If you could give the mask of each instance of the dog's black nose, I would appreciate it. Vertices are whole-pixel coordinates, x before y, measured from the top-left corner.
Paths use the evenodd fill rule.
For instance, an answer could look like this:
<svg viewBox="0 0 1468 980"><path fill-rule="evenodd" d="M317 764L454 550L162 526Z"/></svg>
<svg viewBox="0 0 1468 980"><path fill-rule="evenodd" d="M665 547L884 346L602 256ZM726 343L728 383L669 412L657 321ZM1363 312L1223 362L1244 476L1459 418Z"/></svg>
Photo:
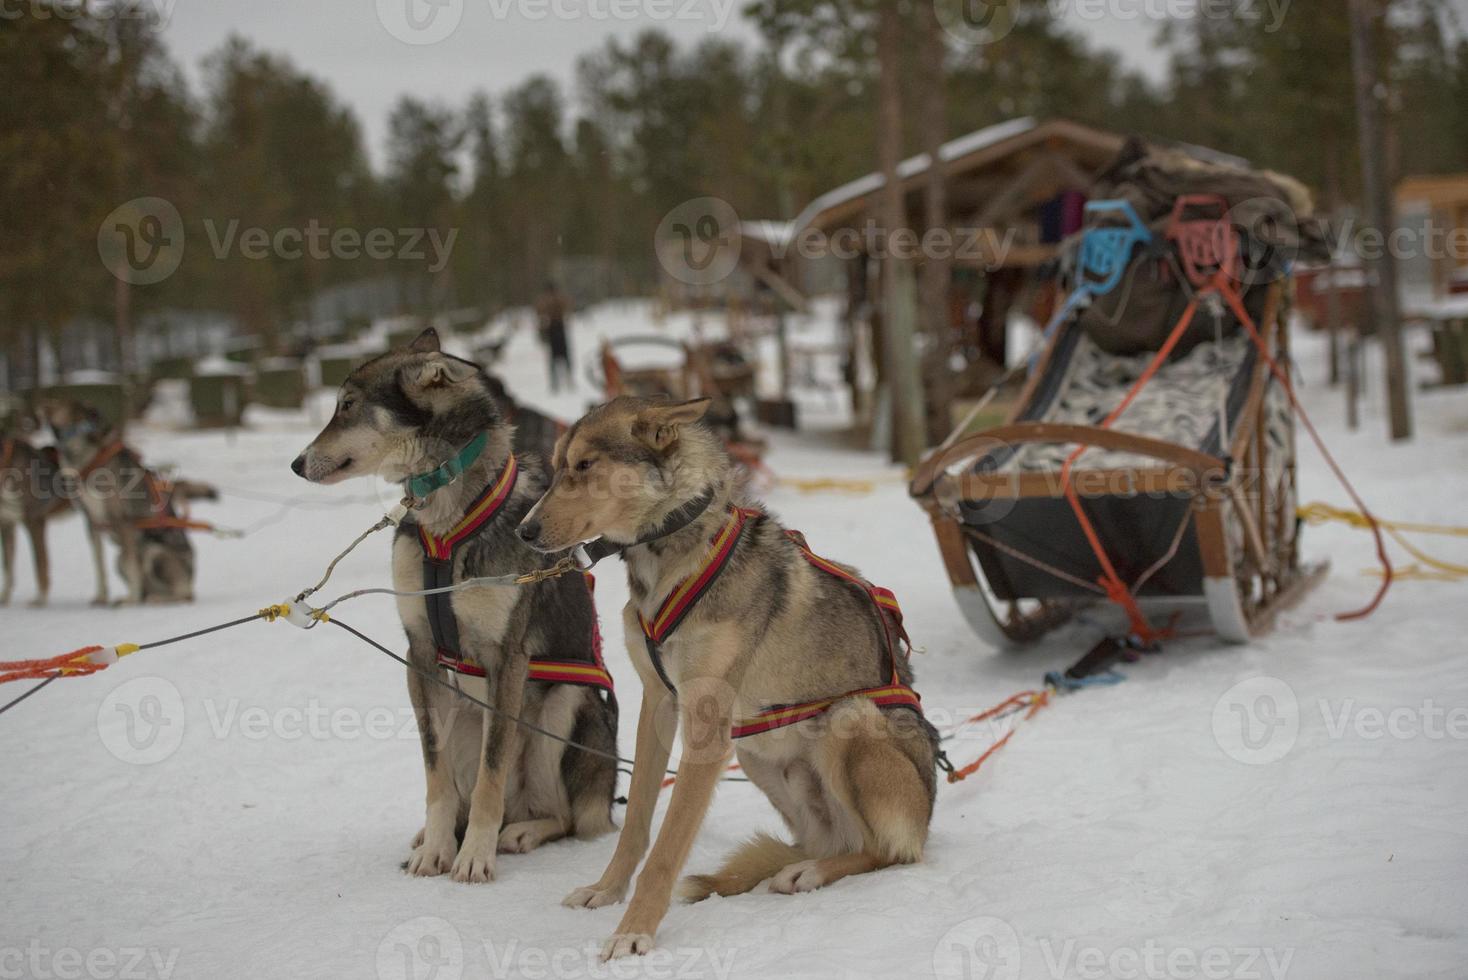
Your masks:
<svg viewBox="0 0 1468 980"><path fill-rule="evenodd" d="M305 463L304 454L298 456L291 462L291 468L294 473L299 476L304 476Z"/></svg>
<svg viewBox="0 0 1468 980"><path fill-rule="evenodd" d="M539 520L525 520L518 527L518 533L521 539L528 543L532 543L539 537L541 529L541 524Z"/></svg>

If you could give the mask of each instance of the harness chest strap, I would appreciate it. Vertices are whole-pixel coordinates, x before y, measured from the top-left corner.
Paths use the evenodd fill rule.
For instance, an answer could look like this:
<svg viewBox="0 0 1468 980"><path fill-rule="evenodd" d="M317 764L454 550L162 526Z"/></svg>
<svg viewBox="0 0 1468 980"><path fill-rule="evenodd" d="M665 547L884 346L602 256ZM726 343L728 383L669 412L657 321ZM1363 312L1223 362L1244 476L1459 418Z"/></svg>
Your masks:
<svg viewBox="0 0 1468 980"><path fill-rule="evenodd" d="M144 484L149 493L152 515L132 521L133 526L141 530L166 529L201 530L216 530L213 526L205 522L190 520L185 505L183 515L169 513L172 484L142 465L141 457L134 451L130 450L121 439L116 439L103 447L83 466L76 473L77 480L84 480L124 451L131 452L135 462L142 470Z"/></svg>
<svg viewBox="0 0 1468 980"><path fill-rule="evenodd" d="M86 478L125 449L125 445L121 439L117 439L102 447L77 473L78 480Z"/></svg>
<svg viewBox="0 0 1468 980"><path fill-rule="evenodd" d="M839 701L851 698L867 699L880 707L905 706L921 713L920 698L912 688L901 682L897 667L898 639L907 642L900 609L893 592L872 585L839 566L811 552L799 532L787 530L786 535L796 544L803 557L818 569L856 585L869 595L878 609L891 662L891 679L887 684L804 703L772 707L744 720L736 721L731 729L731 738L743 738L790 725L821 715ZM749 519L763 512L754 509L731 508L730 517L713 539L701 569L674 589L662 602L651 620L638 613L649 656L657 673L669 690L677 694L661 660L661 644L673 633L722 572L734 550Z"/></svg>
<svg viewBox="0 0 1468 980"><path fill-rule="evenodd" d="M425 590L453 586L453 554L457 545L497 516L512 493L518 478L518 462L512 453L504 469L447 535L441 538L434 536L419 524L419 540L424 552L423 575ZM439 665L466 676L485 677L484 669L461 658L458 625L452 607L451 593L441 592L424 596ZM612 679L602 662L600 630L593 613L592 651L595 663L587 663L541 659L531 660L529 679L551 683L569 683L597 687L614 694ZM586 578L589 591L593 584L589 574Z"/></svg>
<svg viewBox="0 0 1468 980"><path fill-rule="evenodd" d="M594 647L597 663L591 664L541 659L532 659L529 663L528 679L534 681L571 684L596 687L614 695L614 685L610 674L602 663L599 651L600 640L599 631L594 627ZM462 675L478 677L486 677L486 672L483 668L439 650L437 660L439 665Z"/></svg>

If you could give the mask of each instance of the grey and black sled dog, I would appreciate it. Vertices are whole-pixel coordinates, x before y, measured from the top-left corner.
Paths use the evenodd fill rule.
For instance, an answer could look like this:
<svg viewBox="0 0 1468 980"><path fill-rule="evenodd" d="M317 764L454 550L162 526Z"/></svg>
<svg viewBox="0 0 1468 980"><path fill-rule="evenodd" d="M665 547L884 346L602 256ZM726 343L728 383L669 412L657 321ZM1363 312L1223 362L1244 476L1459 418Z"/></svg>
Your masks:
<svg viewBox="0 0 1468 980"><path fill-rule="evenodd" d="M565 905L596 908L622 901L649 843L651 822L672 739L659 731L658 716L676 714L683 748L670 806L620 925L602 951L606 957L647 953L730 753L779 811L795 840L789 844L761 834L734 853L717 873L684 879L683 898L745 893L767 880L776 892L806 892L848 876L922 858L936 787L937 734L923 718L911 682L900 617L890 593L866 583L851 568L821 559L761 509L737 506L730 459L704 419L707 399L678 404L621 397L594 410L570 428L557 445L552 486L520 525L521 537L549 553L581 544L601 555L619 550L626 563L631 597L622 617L629 650L644 687L626 822L613 857L599 881L569 893Z"/></svg>
<svg viewBox="0 0 1468 980"><path fill-rule="evenodd" d="M50 588L49 557L46 538L46 523L55 513L66 510L67 500L57 493L57 482L60 472L60 461L53 447L36 448L21 436L0 434L0 562L3 566L3 582L0 586L0 607L10 603L14 588L14 565L17 542L16 528L23 525L30 539L37 589L32 605L38 607L46 605Z"/></svg>
<svg viewBox="0 0 1468 980"><path fill-rule="evenodd" d="M525 585L473 586L435 596L401 596L397 603L409 644L408 688L420 731L427 786L426 819L405 866L413 875L450 874L457 881L484 882L495 878L496 852L523 853L566 835L588 838L610 832L615 780L617 708L601 658L589 581L578 573ZM374 474L403 485L423 503L402 520L392 547L393 586L402 592L438 588L475 578L548 568L554 562L517 539L515 527L545 488L544 465L535 454L512 452L513 431L481 367L441 352L436 332L428 328L407 348L394 350L357 368L342 385L333 419L291 465L297 475L321 484ZM418 671L436 672L495 709L481 709ZM516 724L518 719L607 755L587 752Z"/></svg>
<svg viewBox="0 0 1468 980"><path fill-rule="evenodd" d="M124 603L192 602L195 570L194 551L185 529L177 525L180 501L218 496L207 484L164 481L146 467L139 455L123 442L121 432L92 407L78 402L57 400L44 403L39 412L51 429L66 478L76 484L68 489L85 518L95 567L96 593L92 603L103 606L109 602L109 587L102 539L109 536L119 548L118 569L129 591Z"/></svg>

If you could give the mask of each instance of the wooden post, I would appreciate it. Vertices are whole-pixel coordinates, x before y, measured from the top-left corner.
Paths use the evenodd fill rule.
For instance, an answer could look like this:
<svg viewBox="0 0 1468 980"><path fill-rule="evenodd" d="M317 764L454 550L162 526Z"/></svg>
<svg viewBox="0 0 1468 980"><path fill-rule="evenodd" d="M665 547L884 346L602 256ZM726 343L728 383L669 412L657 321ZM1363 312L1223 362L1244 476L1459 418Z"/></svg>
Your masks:
<svg viewBox="0 0 1468 980"><path fill-rule="evenodd" d="M1328 322L1329 356L1328 384L1334 386L1341 381L1342 335L1341 312L1336 257L1332 251L1325 273L1326 279L1326 313ZM1327 212L1330 216L1332 232L1336 228L1340 213L1339 172L1338 154L1333 144L1327 147L1326 163Z"/></svg>
<svg viewBox="0 0 1468 980"><path fill-rule="evenodd" d="M939 239L924 249L920 286L921 323L929 339L922 369L924 384L926 444L942 439L952 427L951 410L955 385L949 362L952 347L949 302L952 274L952 242ZM923 148L930 160L924 183L924 236L939 231L949 235L946 193L946 172L940 153L946 137L945 61L948 49L935 4L940 0L919 0L920 60L920 114Z"/></svg>
<svg viewBox="0 0 1468 980"><path fill-rule="evenodd" d="M882 273L882 348L887 367L886 378L892 409L891 455L894 460L915 466L925 445L925 425L914 335L917 318L916 290L911 263L894 255L893 234L908 228L904 194L898 172L902 141L902 112L899 76L902 66L902 20L897 0L880 0L877 45L879 68L877 137L880 166L884 179L880 205L881 224L884 232L884 252L881 257Z"/></svg>
<svg viewBox="0 0 1468 980"><path fill-rule="evenodd" d="M1394 440L1409 439L1413 433L1401 330L1396 260L1384 243L1394 228L1393 205L1384 168L1384 151L1377 92L1379 84L1373 32L1377 0L1350 0L1352 52L1366 216L1383 238L1383 248L1371 264L1376 274L1376 282L1371 286L1377 331L1385 354L1390 436Z"/></svg>

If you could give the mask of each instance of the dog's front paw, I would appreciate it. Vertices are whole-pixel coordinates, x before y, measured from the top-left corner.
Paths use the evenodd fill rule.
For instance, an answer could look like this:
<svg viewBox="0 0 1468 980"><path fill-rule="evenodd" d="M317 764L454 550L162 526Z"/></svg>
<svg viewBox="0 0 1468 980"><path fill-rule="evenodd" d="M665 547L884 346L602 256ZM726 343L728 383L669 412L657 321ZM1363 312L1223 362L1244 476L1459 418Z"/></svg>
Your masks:
<svg viewBox="0 0 1468 980"><path fill-rule="evenodd" d="M94 607L108 607L111 603L108 595L104 594L94 597L89 604Z"/></svg>
<svg viewBox="0 0 1468 980"><path fill-rule="evenodd" d="M45 596L39 596L29 601L28 604L30 608L41 609L46 607L48 603L48 598Z"/></svg>
<svg viewBox="0 0 1468 980"><path fill-rule="evenodd" d="M625 898L627 886L623 884L619 886L603 887L596 885L577 888L567 895L562 902L565 907L595 909L619 903Z"/></svg>
<svg viewBox="0 0 1468 980"><path fill-rule="evenodd" d="M425 841L421 832L413 849L406 868L409 874L416 876L434 876L443 874L449 871L455 860L455 842L452 836L442 841Z"/></svg>
<svg viewBox="0 0 1468 980"><path fill-rule="evenodd" d="M495 880L496 847L495 836L483 835L488 837L487 843L481 836L471 832L466 837L452 865L451 876L456 882L471 883L485 883Z"/></svg>
<svg viewBox="0 0 1468 980"><path fill-rule="evenodd" d="M653 949L654 943L652 935L644 933L618 933L609 938L604 944L600 958L604 962L617 958L634 955L645 955Z"/></svg>

